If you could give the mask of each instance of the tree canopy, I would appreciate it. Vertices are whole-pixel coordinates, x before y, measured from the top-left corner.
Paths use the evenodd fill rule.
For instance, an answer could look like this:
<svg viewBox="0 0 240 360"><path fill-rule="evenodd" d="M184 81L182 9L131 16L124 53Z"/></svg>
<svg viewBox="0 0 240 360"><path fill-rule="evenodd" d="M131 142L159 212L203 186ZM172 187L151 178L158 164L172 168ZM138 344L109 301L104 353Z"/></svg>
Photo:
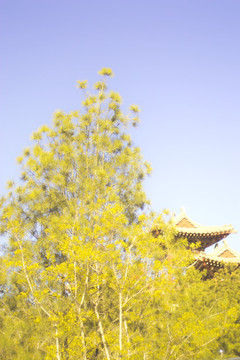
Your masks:
<svg viewBox="0 0 240 360"><path fill-rule="evenodd" d="M131 104L128 115L122 111L120 94L107 89L107 79L113 75L111 68L104 68L99 73L103 79L95 83L93 92L88 90L87 81L78 81L77 86L82 90L84 98L81 110L66 114L61 111L56 112L51 126L44 125L32 135L33 146L24 150L18 161L22 170L20 182L16 184L10 180L8 194L1 199L0 216L0 227L8 242L0 261L1 272L0 323L2 334L0 341L0 359L55 359L59 360L92 359L100 360L107 359L216 359L222 347L226 353L239 355L239 346L229 345L238 332L239 304L233 295L238 283L236 275L233 283L225 280L232 275L222 274L214 280L202 281L202 275L192 266L193 256L185 240L176 239L174 226L166 213L158 216L151 211L143 186L144 179L151 171L150 165L144 161L139 148L133 144L128 129L139 122L139 107ZM153 231L155 226L161 229L161 236L155 237Z"/></svg>

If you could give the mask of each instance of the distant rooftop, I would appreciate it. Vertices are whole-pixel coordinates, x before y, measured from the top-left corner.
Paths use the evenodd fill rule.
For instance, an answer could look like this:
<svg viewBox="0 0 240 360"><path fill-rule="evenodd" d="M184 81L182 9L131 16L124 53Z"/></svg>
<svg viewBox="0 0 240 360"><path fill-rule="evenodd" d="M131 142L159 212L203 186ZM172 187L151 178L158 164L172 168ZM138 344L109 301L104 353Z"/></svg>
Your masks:
<svg viewBox="0 0 240 360"><path fill-rule="evenodd" d="M205 226L198 223L194 221L189 217L186 214L184 209L181 209L181 214L173 218L173 221L176 226L177 230L177 237L187 238L189 242L201 242L200 250L204 249L218 242L223 239L227 236L232 233L236 233L232 225L212 226Z"/></svg>
<svg viewBox="0 0 240 360"><path fill-rule="evenodd" d="M227 263L240 264L240 253L230 248L225 239L222 246L216 246L215 248L211 253L207 254L203 252L200 252L196 258L199 260L203 261L214 262Z"/></svg>

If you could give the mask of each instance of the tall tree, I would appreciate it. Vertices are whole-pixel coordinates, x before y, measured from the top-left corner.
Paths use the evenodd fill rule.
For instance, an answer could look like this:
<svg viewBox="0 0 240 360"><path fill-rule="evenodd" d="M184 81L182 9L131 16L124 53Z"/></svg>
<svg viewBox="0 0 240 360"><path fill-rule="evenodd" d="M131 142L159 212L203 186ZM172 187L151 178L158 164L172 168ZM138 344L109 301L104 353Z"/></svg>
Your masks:
<svg viewBox="0 0 240 360"><path fill-rule="evenodd" d="M1 214L1 230L9 238L9 248L4 260L8 270L8 290L14 294L16 286L18 290L17 298L33 311L31 315L35 321L48 326L47 336L42 338L37 346L47 354L45 358L111 358L111 343L115 343L115 332L118 339L118 347L113 351L120 354L123 348L123 326L121 294L109 285L114 278L119 290L123 288L119 265L126 257L127 267L132 260L127 250L129 239L133 237L132 231L141 223L140 213L146 202L146 197L142 187L142 181L151 168L143 161L139 148L134 147L126 130L128 126L136 126L138 122L138 106L131 105L129 115L125 115L121 110L121 98L118 93L107 90L106 78L113 75L111 69L104 68L100 72L104 79L94 84L95 94L87 93L87 81L78 81L78 87L84 90L83 111L66 114L58 111L54 116L52 127L44 126L32 135L35 145L30 149L25 149L23 155L17 158L22 168L22 184L15 185L9 182L10 192L2 201ZM119 323L118 331L112 331L105 325L110 319L115 323ZM115 308L108 310L113 302Z"/></svg>
<svg viewBox="0 0 240 360"><path fill-rule="evenodd" d="M103 79L94 85L94 93L88 93L87 81L79 81L78 86L84 94L81 111L68 114L59 111L54 115L53 126L42 126L32 137L34 144L18 158L22 171L20 184L9 183L9 192L0 202L0 230L8 239L7 249L0 259L1 278L0 313L0 359L93 360L113 359L150 360L164 359L168 360L215 359L220 345L236 354L224 335L233 323L234 327L228 339L239 329L236 323L239 313L238 303L231 300L234 288L229 289L226 282L202 281L202 276L192 266L194 259L188 243L183 239L176 239L175 230L170 220L164 220L167 214L157 217L144 208L148 203L143 188L143 180L151 170L149 164L144 162L139 149L132 144L128 128L138 124L138 107L132 104L128 116L121 111L121 95L107 89L107 78L113 75L111 69L105 68L99 72ZM154 236L154 228L161 229L158 237Z"/></svg>

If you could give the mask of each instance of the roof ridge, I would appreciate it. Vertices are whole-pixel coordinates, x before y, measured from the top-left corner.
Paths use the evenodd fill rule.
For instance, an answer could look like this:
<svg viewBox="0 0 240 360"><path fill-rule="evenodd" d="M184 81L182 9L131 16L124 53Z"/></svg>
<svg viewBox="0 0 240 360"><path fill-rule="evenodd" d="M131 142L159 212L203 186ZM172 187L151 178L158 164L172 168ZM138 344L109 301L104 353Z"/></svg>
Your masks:
<svg viewBox="0 0 240 360"><path fill-rule="evenodd" d="M222 262L229 263L240 263L240 255L237 257L232 257L228 258L222 257L215 255L207 254L204 252L202 252L196 256L196 260L203 261L204 259L212 261Z"/></svg>
<svg viewBox="0 0 240 360"><path fill-rule="evenodd" d="M184 218L194 226L194 229L195 228L205 230L210 229L208 230L226 229L231 230L232 233L236 233L236 232L233 227L232 224L216 225L203 225L199 223L194 221L188 216L186 214L185 209L184 211L182 207L180 214L179 215L174 217L173 220L174 224L178 227L177 224L181 222L180 221L184 219ZM179 228L184 229L188 229L188 231L193 228L189 228L179 227Z"/></svg>
<svg viewBox="0 0 240 360"><path fill-rule="evenodd" d="M237 258L240 258L240 253L232 249L228 244L226 240L224 240L222 245L220 247L216 247L211 253L208 254L212 256L216 256L220 257L220 255L224 253L227 250L231 253Z"/></svg>

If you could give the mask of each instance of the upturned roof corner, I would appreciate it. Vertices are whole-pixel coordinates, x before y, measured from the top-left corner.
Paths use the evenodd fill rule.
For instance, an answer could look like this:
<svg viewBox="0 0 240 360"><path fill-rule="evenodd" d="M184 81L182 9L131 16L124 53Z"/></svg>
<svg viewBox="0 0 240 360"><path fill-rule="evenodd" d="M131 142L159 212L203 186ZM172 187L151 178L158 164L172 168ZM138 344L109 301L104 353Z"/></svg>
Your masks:
<svg viewBox="0 0 240 360"><path fill-rule="evenodd" d="M229 235L236 232L231 224L227 225L217 226L205 226L198 223L193 220L188 216L186 214L185 210L181 208L181 213L177 216L173 218L173 222L176 227L177 233L177 238L187 238L190 243L195 242L201 242L201 248L198 250L202 250L210 246L215 244Z"/></svg>

